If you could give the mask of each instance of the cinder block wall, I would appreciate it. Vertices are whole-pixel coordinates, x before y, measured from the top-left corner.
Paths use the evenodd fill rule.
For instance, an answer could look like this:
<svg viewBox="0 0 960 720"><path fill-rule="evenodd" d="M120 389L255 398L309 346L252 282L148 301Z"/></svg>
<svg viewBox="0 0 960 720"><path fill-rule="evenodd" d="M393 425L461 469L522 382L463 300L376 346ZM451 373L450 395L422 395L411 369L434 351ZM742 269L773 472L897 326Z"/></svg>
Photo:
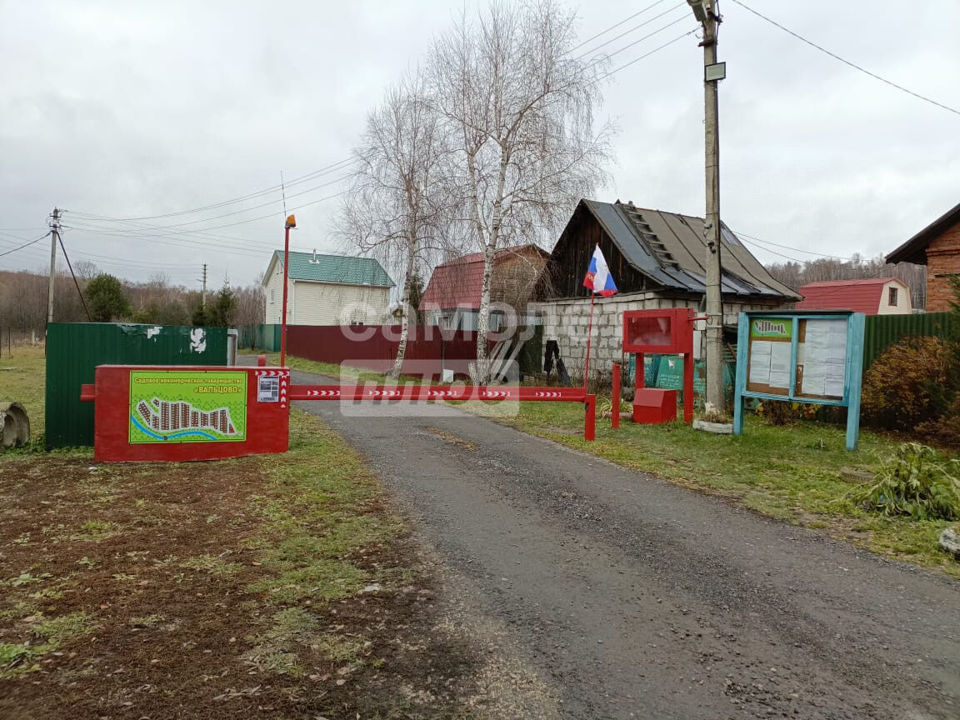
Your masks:
<svg viewBox="0 0 960 720"><path fill-rule="evenodd" d="M591 378L595 370L604 375L611 372L612 363L622 361L622 321L624 311L690 307L696 313L699 306L699 298L666 298L654 293L631 293L605 298L597 297L595 303L591 355ZM586 343L590 312L590 301L587 297L536 304L535 310L543 316L544 340L557 340L564 363L571 376L582 378L586 353ZM785 305L732 302L724 300L724 324L735 325L740 311L776 309Z"/></svg>

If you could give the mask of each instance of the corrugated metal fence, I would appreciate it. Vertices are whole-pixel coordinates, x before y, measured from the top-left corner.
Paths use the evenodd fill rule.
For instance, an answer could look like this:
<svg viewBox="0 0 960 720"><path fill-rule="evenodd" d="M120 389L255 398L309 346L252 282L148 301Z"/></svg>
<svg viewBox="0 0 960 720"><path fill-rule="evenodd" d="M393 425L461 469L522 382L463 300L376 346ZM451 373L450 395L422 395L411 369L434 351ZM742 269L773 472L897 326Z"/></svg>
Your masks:
<svg viewBox="0 0 960 720"><path fill-rule="evenodd" d="M201 328L112 323L52 323L47 328L45 409L45 444L48 449L92 445L94 438L94 404L80 401L81 384L94 383L96 366L106 364L223 366L226 362L227 329L222 327Z"/></svg>
<svg viewBox="0 0 960 720"><path fill-rule="evenodd" d="M863 367L865 372L886 348L905 337L920 336L947 337L957 329L957 321L951 313L929 313L927 314L866 316L865 321L864 356Z"/></svg>
<svg viewBox="0 0 960 720"><path fill-rule="evenodd" d="M239 347L263 350L269 352L276 352L280 350L281 338L281 324L260 324L258 325L247 325L238 327L239 337Z"/></svg>

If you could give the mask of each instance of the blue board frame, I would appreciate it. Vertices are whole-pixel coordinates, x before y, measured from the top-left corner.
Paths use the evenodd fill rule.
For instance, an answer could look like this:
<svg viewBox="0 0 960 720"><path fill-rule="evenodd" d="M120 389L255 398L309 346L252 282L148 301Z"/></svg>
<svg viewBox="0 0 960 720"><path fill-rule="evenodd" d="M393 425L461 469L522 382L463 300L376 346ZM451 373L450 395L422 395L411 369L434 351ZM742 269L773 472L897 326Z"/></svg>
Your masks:
<svg viewBox="0 0 960 720"><path fill-rule="evenodd" d="M864 314L847 311L758 311L740 313L738 325L737 360L734 400L734 435L742 435L744 415L743 410L744 398L755 398L763 400L810 403L833 406L847 407L846 449L853 452L858 446L863 362L865 318ZM842 318L847 319L847 332L844 389L843 397L837 401L796 395L797 362L800 320L834 320ZM748 371L748 352L750 337L750 325L753 318L788 318L792 324L790 382L788 394L783 395L751 391L747 389Z"/></svg>

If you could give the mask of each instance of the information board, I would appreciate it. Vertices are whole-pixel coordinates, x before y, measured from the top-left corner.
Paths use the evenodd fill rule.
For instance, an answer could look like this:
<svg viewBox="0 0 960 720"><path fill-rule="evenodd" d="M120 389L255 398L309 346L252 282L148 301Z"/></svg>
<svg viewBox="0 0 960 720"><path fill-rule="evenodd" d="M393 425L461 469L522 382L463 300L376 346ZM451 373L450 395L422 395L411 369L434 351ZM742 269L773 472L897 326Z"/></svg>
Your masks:
<svg viewBox="0 0 960 720"><path fill-rule="evenodd" d="M858 441L864 334L864 314L847 311L755 311L740 314L738 328L737 373L734 397L734 435L742 434L744 423L744 399L754 398L764 401L786 401L822 404L848 408L846 449L855 450Z"/></svg>
<svg viewBox="0 0 960 720"><path fill-rule="evenodd" d="M132 370L130 374L129 439L130 444L162 443L227 442L242 442L246 440L247 393L247 373L243 371L224 371Z"/></svg>
<svg viewBox="0 0 960 720"><path fill-rule="evenodd" d="M803 397L840 400L843 396L845 385L847 338L847 323L844 317L835 319L801 319L799 325L797 365L796 394Z"/></svg>
<svg viewBox="0 0 960 720"><path fill-rule="evenodd" d="M749 391L783 395L789 394L790 386L791 357L794 326L793 319L788 317L765 317L751 319L748 355L748 387Z"/></svg>

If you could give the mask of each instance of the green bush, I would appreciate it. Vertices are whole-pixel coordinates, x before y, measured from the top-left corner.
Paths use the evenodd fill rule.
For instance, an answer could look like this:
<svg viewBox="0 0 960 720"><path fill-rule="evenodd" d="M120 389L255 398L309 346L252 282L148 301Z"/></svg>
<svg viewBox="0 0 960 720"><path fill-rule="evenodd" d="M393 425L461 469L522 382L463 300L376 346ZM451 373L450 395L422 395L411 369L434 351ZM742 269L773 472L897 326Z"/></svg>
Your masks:
<svg viewBox="0 0 960 720"><path fill-rule="evenodd" d="M884 352L870 367L864 377L862 395L862 417L866 423L892 430L913 430L922 422L940 419L949 408L952 399L950 378L954 357L953 344L935 337L915 337L901 341Z"/></svg>
<svg viewBox="0 0 960 720"><path fill-rule="evenodd" d="M876 473L873 484L852 491L850 496L853 501L867 510L889 516L908 516L916 520L929 520L938 519L953 520L960 519L960 461L942 462L934 449L918 443L904 443L898 450L895 455L887 460Z"/></svg>

